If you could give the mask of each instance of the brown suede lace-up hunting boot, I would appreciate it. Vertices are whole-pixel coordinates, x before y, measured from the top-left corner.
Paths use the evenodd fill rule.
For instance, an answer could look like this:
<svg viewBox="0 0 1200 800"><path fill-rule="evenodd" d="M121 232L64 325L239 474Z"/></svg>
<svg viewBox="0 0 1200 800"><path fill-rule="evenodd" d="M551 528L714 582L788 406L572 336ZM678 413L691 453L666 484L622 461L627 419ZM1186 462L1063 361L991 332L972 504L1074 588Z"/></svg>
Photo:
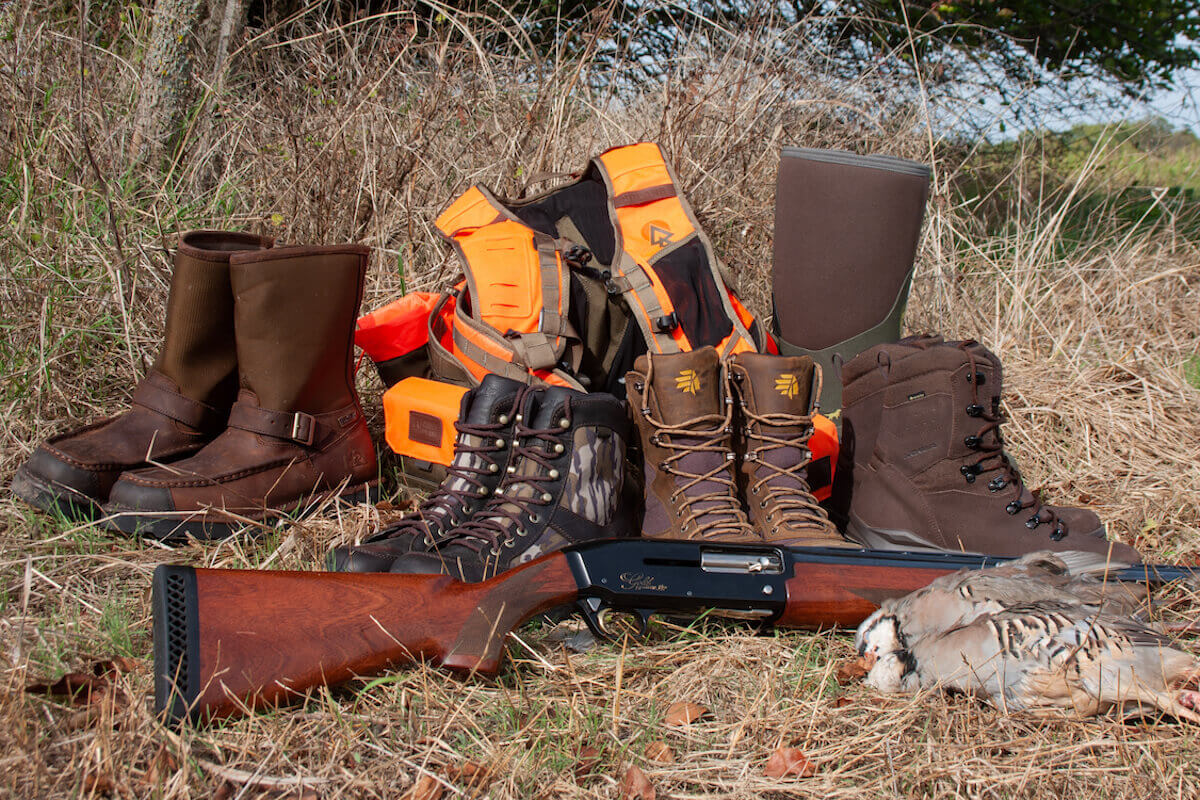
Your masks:
<svg viewBox="0 0 1200 800"><path fill-rule="evenodd" d="M1017 556L1037 550L1081 550L1111 555L1116 560L1134 562L1141 560L1133 548L1106 539L1104 526L1090 510L1045 505L1026 486L1004 450L1000 429L1004 420L1000 408L1003 379L1000 359L975 341L940 342L923 338L869 349L844 367L844 422L875 440L870 452L856 450L847 536L869 547L888 549L921 549Z"/></svg>
<svg viewBox="0 0 1200 800"><path fill-rule="evenodd" d="M265 523L336 496L353 503L371 499L376 494L378 462L353 383L352 335L363 288L368 249L357 245L317 247L291 247L234 255L230 260L240 391L224 432L192 457L174 463L125 473L113 487L106 510L115 529L161 539L226 537L248 522Z"/></svg>
<svg viewBox="0 0 1200 800"><path fill-rule="evenodd" d="M417 548L432 546L437 539L468 520L486 504L503 479L513 448L514 427L520 419L520 405L527 385L496 374L488 374L480 385L463 395L459 418L455 425L457 433L453 460L447 469L447 478L425 500L414 513L381 530L359 546L334 548L326 560L330 570L356 572L388 572L396 558Z"/></svg>
<svg viewBox="0 0 1200 800"><path fill-rule="evenodd" d="M525 391L520 420L515 427L516 445L503 479L489 503L464 524L447 533L425 552L413 551L394 560L391 573L428 574L443 573L468 582L480 581L544 554L574 544L597 539L636 536L636 502L631 502L632 487L627 487L625 463L629 424L623 403L607 393L587 394L563 387L554 386Z"/></svg>
<svg viewBox="0 0 1200 800"><path fill-rule="evenodd" d="M167 463L192 455L223 430L237 391L237 356L234 343L233 306L229 264L232 253L270 249L272 239L249 234L217 231L194 231L183 234L176 252L167 306L163 345L150 371L135 389L129 409L120 415L53 438L42 444L16 473L12 487L15 495L43 510L55 510L75 520L94 520L121 472L147 466L148 462Z"/></svg>
<svg viewBox="0 0 1200 800"><path fill-rule="evenodd" d="M641 535L650 538L707 540L729 542L762 543L764 538L751 526L742 507L736 480L736 459L733 441L733 404L728 392L726 374L715 349L709 347L676 354L648 354L639 357L625 379L630 410L640 434L645 474L645 513Z"/></svg>
<svg viewBox="0 0 1200 800"><path fill-rule="evenodd" d="M728 361L732 389L741 417L740 467L741 489L750 521L766 542L787 546L856 548L856 544L846 541L810 491L806 470L813 457L807 446L813 431L812 422L815 402L821 391L821 371L809 356L789 357L739 352Z"/></svg>

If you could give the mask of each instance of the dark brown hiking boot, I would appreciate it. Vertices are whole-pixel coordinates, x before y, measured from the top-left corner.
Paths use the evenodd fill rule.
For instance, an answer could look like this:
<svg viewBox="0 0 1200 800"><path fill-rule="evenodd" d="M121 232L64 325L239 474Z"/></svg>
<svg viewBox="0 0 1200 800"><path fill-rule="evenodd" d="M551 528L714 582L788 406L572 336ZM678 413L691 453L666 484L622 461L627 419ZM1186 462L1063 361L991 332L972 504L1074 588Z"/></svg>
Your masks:
<svg viewBox="0 0 1200 800"><path fill-rule="evenodd" d="M733 395L737 400L741 419L741 440L737 448L741 456L739 472L741 489L751 523L763 539L772 544L813 547L858 547L844 539L811 493L806 471L813 458L807 446L813 431L812 420L816 398L820 395L821 374L811 358L740 353L730 357L729 366Z"/></svg>
<svg viewBox="0 0 1200 800"><path fill-rule="evenodd" d="M225 537L247 523L268 523L287 514L302 513L333 497L355 503L375 497L377 484L377 458L353 383L352 339L369 250L356 245L288 248L233 255L230 266L241 391L229 415L227 429L195 455L174 463L125 473L115 484L105 509L115 529L161 539Z"/></svg>
<svg viewBox="0 0 1200 800"><path fill-rule="evenodd" d="M630 426L623 403L607 393L588 394L558 386L528 390L524 395L520 420L514 429L517 443L502 481L490 502L469 521L445 534L426 552L411 552L394 560L391 573L447 574L463 581L482 581L521 563L570 545L597 539L637 535L636 508L625 485L625 459Z"/></svg>
<svg viewBox="0 0 1200 800"><path fill-rule="evenodd" d="M447 470L447 476L438 489L431 493L416 511L394 524L382 529L359 546L334 548L328 555L327 564L331 570L355 572L388 572L396 558L416 548L428 547L449 531L467 521L486 504L503 479L513 448L514 427L520 415L520 404L527 385L496 374L488 374L479 386L464 394L455 428L457 432L453 459Z"/></svg>
<svg viewBox="0 0 1200 800"><path fill-rule="evenodd" d="M626 389L631 413L638 428L644 460L646 508L641 535L651 538L684 539L762 543L763 539L750 524L742 508L736 481L736 459L733 441L733 404L728 392L727 377L715 349L709 347L677 354L648 354L639 357L626 377Z"/></svg>
<svg viewBox="0 0 1200 800"><path fill-rule="evenodd" d="M1000 407L1003 378L999 358L973 341L936 343L921 342L880 346L867 351L845 366L845 422L875 439L872 452L856 451L847 536L869 547L888 549L929 549L1015 557L1036 550L1079 550L1111 554L1115 560L1135 562L1141 559L1131 547L1108 539L1097 515L1086 509L1046 506L1027 488L1003 448Z"/></svg>
<svg viewBox="0 0 1200 800"><path fill-rule="evenodd" d="M223 430L237 390L237 357L234 343L232 291L230 287L229 260L234 252L263 250L272 246L272 239L249 234L215 231L193 231L182 235L175 257L165 322L163 345L151 370L134 391L130 408L120 415L53 438L42 444L16 473L12 488L15 495L43 510L55 510L77 520L95 519L121 472L147 466L148 462L167 463L192 455Z"/></svg>

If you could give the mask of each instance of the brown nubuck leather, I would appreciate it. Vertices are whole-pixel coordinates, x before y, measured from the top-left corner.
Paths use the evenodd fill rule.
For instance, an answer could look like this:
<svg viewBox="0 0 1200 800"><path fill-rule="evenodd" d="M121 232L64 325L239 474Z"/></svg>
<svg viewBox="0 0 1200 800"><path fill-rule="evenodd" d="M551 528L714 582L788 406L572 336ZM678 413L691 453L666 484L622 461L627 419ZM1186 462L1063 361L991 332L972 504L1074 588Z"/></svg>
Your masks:
<svg viewBox="0 0 1200 800"><path fill-rule="evenodd" d="M765 541L780 545L814 547L857 547L843 538L813 495L807 480L807 468L813 458L807 446L813 431L812 423L816 400L821 393L821 370L809 356L790 357L752 353L736 353L727 361L732 393L737 402L739 477L741 495L745 501L750 521Z"/></svg>
<svg viewBox="0 0 1200 800"><path fill-rule="evenodd" d="M352 333L361 298L369 249L356 245L281 248L234 255L230 260L240 391L223 432L193 456L177 462L124 473L114 486L106 508L112 528L159 539L222 538L251 523L268 523L285 515L302 514L332 497L358 503L377 494L377 458L353 382Z"/></svg>
<svg viewBox="0 0 1200 800"><path fill-rule="evenodd" d="M641 535L650 538L685 539L763 543L762 536L749 524L738 493L733 435L734 408L724 367L714 347L675 354L647 354L639 357L625 379L630 412L639 431L644 461L645 509Z"/></svg>
<svg viewBox="0 0 1200 800"><path fill-rule="evenodd" d="M1079 550L1111 555L1117 561L1132 563L1141 559L1130 546L1107 539L1100 518L1091 510L1046 505L1027 486L1003 447L1001 402L1003 381L1000 359L976 341L943 341L938 337L921 336L871 348L846 364L843 371L843 430L853 445L853 479L848 504L848 537L868 547L897 550L942 550L1015 557L1037 550Z"/></svg>
<svg viewBox="0 0 1200 800"><path fill-rule="evenodd" d="M121 414L49 439L17 470L12 488L15 495L43 510L56 511L76 520L94 520L121 472L155 463L169 463L194 454L223 430L237 391L237 355L234 342L233 305L229 265L232 254L267 250L273 239L250 234L208 230L183 233L176 251L166 311L163 343L151 370L135 389L128 409Z"/></svg>

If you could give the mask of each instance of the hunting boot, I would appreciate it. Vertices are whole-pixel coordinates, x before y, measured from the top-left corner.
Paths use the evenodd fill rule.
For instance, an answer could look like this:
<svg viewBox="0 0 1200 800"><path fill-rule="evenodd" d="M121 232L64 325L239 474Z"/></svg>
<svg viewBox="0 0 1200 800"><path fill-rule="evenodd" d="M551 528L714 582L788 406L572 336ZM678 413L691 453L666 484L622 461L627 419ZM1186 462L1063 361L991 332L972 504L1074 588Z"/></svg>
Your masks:
<svg viewBox="0 0 1200 800"><path fill-rule="evenodd" d="M630 424L623 403L608 393L587 394L563 387L555 386L526 391L515 431L516 445L504 477L489 503L467 522L449 532L424 552L413 551L394 560L391 573L445 574L469 582L485 580L516 565L570 545L592 540L637 535L636 506L625 486L625 463Z"/></svg>
<svg viewBox="0 0 1200 800"><path fill-rule="evenodd" d="M1003 376L999 359L979 343L967 341L886 345L866 351L846 366L846 423L858 427L861 409L865 429L874 428L872 453L857 452L847 535L865 546L884 549L954 551L1013 557L1038 550L1081 550L1111 555L1115 560L1136 562L1141 558L1129 546L1107 540L1099 517L1089 510L1045 505L1028 489L1004 450L1000 427L1004 420L1000 410ZM876 408L879 422L869 419Z"/></svg>
<svg viewBox="0 0 1200 800"><path fill-rule="evenodd" d="M238 232L194 231L183 234L176 251L168 299L163 344L150 371L134 390L130 407L124 413L45 441L17 471L12 486L14 494L40 509L59 512L75 520L94 520L121 472L147 466L149 462L168 463L194 454L223 430L237 391L237 361L233 325L233 297L230 285L229 263L232 253L270 248L272 239Z"/></svg>
<svg viewBox="0 0 1200 800"><path fill-rule="evenodd" d="M873 345L899 339L930 182L929 166L896 157L784 146L778 171L773 262L774 325L782 355L810 355L827 376L833 376L835 359L845 363ZM840 424L841 381L826 380L819 400L822 413Z"/></svg>
<svg viewBox="0 0 1200 800"><path fill-rule="evenodd" d="M815 401L820 392L821 378L820 368L807 356L791 357L740 352L729 359L728 365L733 395L737 400L741 419L739 452L741 456L739 470L740 486L751 523L763 539L772 544L813 547L858 547L844 539L812 494L807 478L807 468L813 458L807 446L811 435Z"/></svg>
<svg viewBox="0 0 1200 800"><path fill-rule="evenodd" d="M353 503L371 499L377 492L377 458L353 383L352 339L369 250L357 244L319 247L291 247L234 255L230 263L240 387L226 430L192 457L170 464L125 473L114 486L106 508L112 528L158 539L212 539L226 536L248 523L265 524L288 514L301 513L335 497Z"/></svg>
<svg viewBox="0 0 1200 800"><path fill-rule="evenodd" d="M873 454L883 403L883 392L887 379L886 365L926 348L944 344L944 337L936 334L920 334L903 338L896 342L880 344L873 348L874 360L866 358L855 358L840 367L839 383L843 384L842 403L842 422L839 434L839 453L830 496L823 504L839 529L845 529L852 500L854 477L860 465L863 470Z"/></svg>
<svg viewBox="0 0 1200 800"><path fill-rule="evenodd" d="M464 394L455 428L457 433L452 463L448 466L446 479L426 499L414 513L383 529L358 546L334 548L326 561L331 570L354 572L388 572L396 558L409 552L416 547L428 547L452 529L467 521L484 506L502 480L513 448L514 427L520 416L519 407L526 385L496 374L487 374L479 386Z"/></svg>
<svg viewBox="0 0 1200 800"><path fill-rule="evenodd" d="M639 357L625 379L630 410L639 432L644 461L645 507L642 535L649 538L692 539L731 542L763 543L763 538L751 526L743 510L736 481L736 459L733 441L733 404L727 390L727 379L715 348L709 347L676 354L647 354Z"/></svg>

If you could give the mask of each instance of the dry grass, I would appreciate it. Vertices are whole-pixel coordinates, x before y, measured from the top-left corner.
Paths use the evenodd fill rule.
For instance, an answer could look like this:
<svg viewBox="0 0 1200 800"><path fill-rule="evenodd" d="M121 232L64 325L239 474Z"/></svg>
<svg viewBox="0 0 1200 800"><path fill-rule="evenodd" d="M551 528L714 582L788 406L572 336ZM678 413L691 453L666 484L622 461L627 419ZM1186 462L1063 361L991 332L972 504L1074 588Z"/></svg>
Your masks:
<svg viewBox="0 0 1200 800"><path fill-rule="evenodd" d="M851 87L823 77L821 61L794 38L767 42L755 31L718 36L719 54L697 50L671 67L669 80L653 91L612 93L585 51L534 59L515 39L491 44L486 59L468 42L414 42L403 15L335 29L304 19L291 28L255 32L210 96L180 158L168 170L141 164L128 153L143 18L131 12L92 21L85 48L60 8L9 4L0 13L7 41L0 53L0 212L0 300L3 304L0 479L5 481L41 438L76 421L116 411L153 354L170 270L164 244L189 227L232 227L270 233L288 242L364 241L376 248L367 305L447 279L456 268L430 228L435 214L472 180L514 196L536 172L573 169L604 147L647 137L662 142L715 242L756 310L766 309L774 172L779 144L794 143L931 158L919 97L888 84L885 65ZM311 569L329 545L363 536L382 513L368 508L210 547L167 550L47 519L6 498L0 501L0 793L16 797L79 796L208 797L229 783L233 796L397 797L423 775L447 782L446 797L613 797L626 765L635 764L670 798L1197 796L1195 731L1175 725L1012 718L959 698L881 698L857 686L840 690L831 673L850 646L838 635L757 636L717 625L687 631L660 625L652 642L570 654L552 630L528 629L500 680L460 682L434 670L411 668L370 687L322 693L304 707L177 736L158 727L148 708L149 675L141 669L119 679L132 704L101 706L95 719L21 688L112 655L149 655L148 578L157 563ZM1011 447L1028 476L1056 500L1095 504L1115 535L1160 560L1193 560L1200 549L1200 472L1195 465L1200 393L1184 376L1200 348L1200 251L1165 225L1125 235L1098 212L1090 245L1064 249L1059 236L1070 197L1043 198L1036 161L1018 162L1009 179L1019 199L1003 235L987 235L952 187L965 168L953 148L937 147L937 180L907 327L982 339L1005 358ZM779 745L801 747L819 767L813 778L765 778L765 760ZM681 699L711 707L712 717L681 730L662 724L666 706ZM643 755L652 741L666 742L677 761L658 765ZM575 777L584 747L598 749L592 776ZM492 768L490 778L471 784L467 761ZM377 382L362 370L363 395L377 407ZM486 20L455 19L474 31L494 30Z"/></svg>

